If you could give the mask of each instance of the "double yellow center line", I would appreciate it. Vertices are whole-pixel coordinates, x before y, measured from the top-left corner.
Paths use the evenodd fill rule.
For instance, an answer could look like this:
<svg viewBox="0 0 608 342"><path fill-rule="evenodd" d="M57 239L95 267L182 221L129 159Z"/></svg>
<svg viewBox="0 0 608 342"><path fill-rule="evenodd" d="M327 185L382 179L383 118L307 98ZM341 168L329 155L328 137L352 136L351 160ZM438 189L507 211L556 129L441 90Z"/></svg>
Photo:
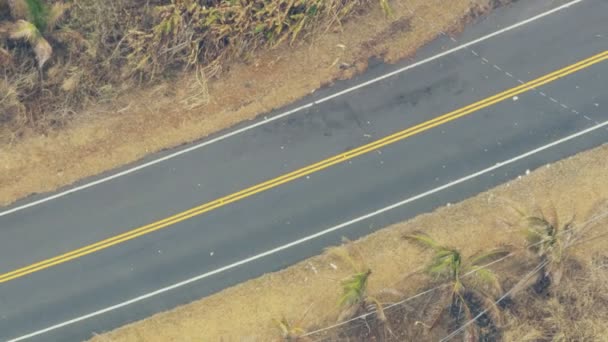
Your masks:
<svg viewBox="0 0 608 342"><path fill-rule="evenodd" d="M0 283L4 282L81 257L172 225L185 220L276 187L280 185L327 168L331 166L370 152L467 115L532 89L546 84L602 61L608 59L608 50L533 80L479 101L467 106L440 116L346 152L329 158L229 195L220 198L158 221L126 232L51 258L0 275Z"/></svg>

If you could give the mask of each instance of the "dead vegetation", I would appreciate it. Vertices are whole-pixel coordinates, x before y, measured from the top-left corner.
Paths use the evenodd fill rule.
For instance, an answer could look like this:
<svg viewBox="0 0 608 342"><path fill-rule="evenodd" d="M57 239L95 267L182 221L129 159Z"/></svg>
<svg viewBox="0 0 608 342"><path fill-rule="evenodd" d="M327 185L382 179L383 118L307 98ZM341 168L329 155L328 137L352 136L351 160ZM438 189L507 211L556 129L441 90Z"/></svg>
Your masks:
<svg viewBox="0 0 608 342"><path fill-rule="evenodd" d="M8 95L0 103L1 123L16 132L25 125L42 130L62 124L87 104L110 99L137 86L176 76L181 72L201 68L205 70L208 77L217 76L228 62L250 58L260 48L272 48L284 42L293 43L309 34L314 29L328 30L355 13L365 12L376 0L275 0L271 1L187 0L157 0L144 2L116 0L103 1L85 0L66 2L62 0L0 0L0 61L2 68L2 87ZM387 14L391 10L385 0L379 0Z"/></svg>
<svg viewBox="0 0 608 342"><path fill-rule="evenodd" d="M12 67L0 69L0 101L5 113L0 129L0 204L5 205L30 194L51 191L79 180L137 160L150 153L187 143L288 104L338 79L348 78L366 69L368 58L375 56L391 62L413 55L417 49L437 36L442 31L456 33L468 20L491 7L488 0L454 0L447 4L440 0L394 0L390 2L390 16L373 0L362 2L343 20L321 16L305 23L292 45L290 34L281 44L268 40L255 51L246 50L240 58L226 58L222 63L176 64L167 69L153 68L154 80L144 70L127 77L121 70L128 67L129 50L122 39L133 23L124 12L137 13L131 1L98 1L81 0L72 2L54 30L55 34L68 31L74 43L50 42L54 50L51 58L45 63L42 84L33 51L26 41L0 38L0 46L11 53ZM0 0L2 22L11 21L6 0ZM377 37L371 49L367 44ZM21 68L27 72L15 74Z"/></svg>
<svg viewBox="0 0 608 342"><path fill-rule="evenodd" d="M325 253L278 272L268 274L168 312L162 313L103 335L92 341L160 341L180 339L278 341L287 336L293 341L438 341L476 316L476 322L452 340L513 341L602 341L608 339L608 297L607 293L608 263L606 228L608 224L608 146L603 146L532 172L528 175L459 203L384 229L355 242L332 248ZM292 334L280 334L272 321L287 316L285 331ZM428 248L418 248L403 236L425 241ZM484 291L471 296L466 289ZM339 305L345 301L356 305Z"/></svg>

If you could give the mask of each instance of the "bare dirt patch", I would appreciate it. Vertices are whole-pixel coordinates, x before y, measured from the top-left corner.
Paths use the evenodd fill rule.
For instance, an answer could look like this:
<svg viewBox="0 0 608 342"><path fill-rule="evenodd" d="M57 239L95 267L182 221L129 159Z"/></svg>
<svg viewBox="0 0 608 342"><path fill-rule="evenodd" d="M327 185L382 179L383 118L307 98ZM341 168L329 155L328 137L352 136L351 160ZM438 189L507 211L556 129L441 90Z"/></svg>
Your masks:
<svg viewBox="0 0 608 342"><path fill-rule="evenodd" d="M0 148L0 205L5 205L30 194L52 191L81 179L137 160L150 153L190 142L276 108L286 105L335 80L347 78L364 70L370 57L379 56L390 62L413 55L417 49L437 36L440 31L457 31L470 16L473 7L476 12L487 9L489 3L484 0L454 0L447 3L437 0L400 0L391 2L393 14L388 20L380 8L375 8L365 15L354 18L331 32L316 32L306 42L295 47L281 46L270 51L262 52L239 64L234 64L222 72L219 78L212 77L214 70L207 70L207 74L198 73L170 83L166 82L142 91L126 94L110 105L97 105L74 117L66 126L43 135L31 132L18 139L5 132Z"/></svg>
<svg viewBox="0 0 608 342"><path fill-rule="evenodd" d="M541 168L527 175L457 204L440 208L432 213L386 228L355 242L365 261L373 271L369 283L369 293L378 293L387 288L397 289L406 296L414 294L427 287L428 279L415 274L429 256L403 240L403 234L422 229L440 242L460 249L465 256L506 244L523 246L525 242L522 235L503 221L512 217L512 204L528 209L553 204L563 221L575 214L578 222L586 220L599 201L608 199L608 144L562 161ZM264 341L279 340L279 331L272 321L283 317L296 322L307 312L300 325L309 331L335 323L339 311L340 281L351 274L350 268L327 252L278 272L269 274L225 290L211 296L94 338L91 341L171 341L176 340L233 341ZM503 337L505 341L539 340L562 336L565 340L605 340L608 336L605 323L608 313L605 283L608 276L606 248L608 244L605 235L608 219L597 224L589 234L591 239L573 250L578 267L571 269L557 296L548 302L531 294L516 298L515 308L509 309ZM520 258L496 268L502 280L509 284L508 277L530 269ZM416 331L407 331L409 336L421 341L436 340L446 334L433 335L424 331L424 324L419 324ZM346 340L335 331L313 337L331 340ZM401 316L393 322L405 319L415 310L405 306L399 308Z"/></svg>

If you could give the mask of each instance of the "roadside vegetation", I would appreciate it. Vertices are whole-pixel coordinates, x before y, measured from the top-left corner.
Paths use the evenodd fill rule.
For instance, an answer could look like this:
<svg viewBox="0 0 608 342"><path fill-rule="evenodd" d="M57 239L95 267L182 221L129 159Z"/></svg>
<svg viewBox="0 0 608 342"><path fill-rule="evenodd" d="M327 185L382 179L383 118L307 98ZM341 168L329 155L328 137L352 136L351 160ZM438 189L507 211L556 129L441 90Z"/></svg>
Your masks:
<svg viewBox="0 0 608 342"><path fill-rule="evenodd" d="M250 58L256 51L275 47L282 43L292 44L310 34L312 28L330 29L353 14L365 11L372 5L380 6L388 16L391 11L387 0L266 0L246 1L224 0L156 0L143 2L131 0L78 0L74 1L52 0L1 0L0 5L0 94L0 123L11 128L15 133L25 126L42 130L62 124L85 105L98 101L109 101L121 93L196 69L206 77L218 77L229 62Z"/></svg>
<svg viewBox="0 0 608 342"><path fill-rule="evenodd" d="M95 337L92 341L209 340L240 341L438 341L448 336L453 341L602 341L608 339L608 177L608 144L541 168L505 184L457 204L442 207L433 212L381 230L357 241L349 241L279 272L268 274L176 309Z"/></svg>
<svg viewBox="0 0 608 342"><path fill-rule="evenodd" d="M349 77L365 68L368 57L404 58L443 31L457 30L465 21L505 1L454 1L449 4L415 0L248 0L151 0L144 3L133 0L0 0L0 147L0 156L6 171L0 177L0 203L8 203L32 192L49 190L141 157L146 153L181 144L282 105L336 79ZM478 341L583 341L608 339L608 262L606 230L608 149L603 147L562 162L460 203L385 229L359 241L349 242L280 272L266 275L183 307L95 338L99 341L231 340L346 341L436 341L458 330L455 340ZM310 81L293 76L288 84L271 77L252 87L249 78L260 74L319 71L319 66L335 68ZM72 126L91 107L110 112L102 105L119 103L122 107L86 126ZM299 61L284 50L301 52L312 47L298 45L312 40L323 48L314 52L321 62ZM127 98L131 93L146 99L163 99L168 103L141 110L137 102ZM152 126L182 132L159 140ZM361 39L339 37L331 36L337 32L350 30ZM287 95L278 90L307 84ZM381 29L363 32L354 30L376 25ZM245 75L234 81L234 69ZM65 170L66 165L81 164L74 170ZM396 33L408 39L397 41ZM238 92L239 101L229 97ZM230 114L232 119L214 117ZM391 44L403 51L393 52Z"/></svg>
<svg viewBox="0 0 608 342"><path fill-rule="evenodd" d="M150 153L187 143L288 104L336 80L349 78L366 69L369 58L375 57L391 62L414 55L416 50L443 32L456 33L467 22L505 1L487 0L453 0L448 3L438 0L263 0L249 1L155 0L151 1L119 0L0 0L0 158L3 168L0 178L0 205L5 205L30 194L51 191L81 179L139 159Z"/></svg>

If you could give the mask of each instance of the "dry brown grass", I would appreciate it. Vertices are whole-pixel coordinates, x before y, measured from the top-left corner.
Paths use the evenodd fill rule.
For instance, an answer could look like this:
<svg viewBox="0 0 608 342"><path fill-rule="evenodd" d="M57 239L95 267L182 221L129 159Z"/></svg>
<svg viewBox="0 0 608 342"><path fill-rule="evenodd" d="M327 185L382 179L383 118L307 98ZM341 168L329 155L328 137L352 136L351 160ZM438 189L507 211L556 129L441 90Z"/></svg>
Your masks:
<svg viewBox="0 0 608 342"><path fill-rule="evenodd" d="M155 87L121 96L110 105L97 105L77 115L65 114L74 119L49 118L50 121L67 122L64 127L41 134L22 128L24 136L18 137L5 129L0 147L0 205L5 205L29 194L51 191L81 179L139 159L150 153L198 139L209 134L290 103L337 79L347 78L366 69L368 57L381 56L390 62L413 54L418 48L437 36L439 30L455 30L461 27L463 18L468 16L472 7L486 0L453 0L447 5L441 0L396 0L391 3L393 14L389 20L380 8L374 8L363 17L345 23L330 32L316 32L306 42L293 47L282 46L258 54L241 63L232 63L219 79L207 79L211 70L201 77L189 76L172 83L162 83ZM410 10L417 15L412 18Z"/></svg>
<svg viewBox="0 0 608 342"><path fill-rule="evenodd" d="M12 89L18 93L18 100L25 108L28 128L44 132L50 127L62 126L88 103L112 99L113 95L138 88L142 84L152 84L166 78L174 78L198 66L228 66L231 61L250 57L259 49L268 49L284 41L293 42L301 39L315 29L330 28L358 13L363 14L373 5L381 7L384 0L253 0L249 1L207 0L151 0L144 3L136 0L81 0L76 2L60 0L0 0L0 78L11 84ZM12 133L21 134L17 124L12 124ZM9 114L2 115L2 119L22 119ZM35 79L32 84L21 82L31 78ZM7 108L0 101L0 113Z"/></svg>
<svg viewBox="0 0 608 342"><path fill-rule="evenodd" d="M406 232L420 229L435 237L438 241L458 248L466 255L493 248L504 243L523 246L525 242L522 235L502 222L513 214L509 203L516 203L525 208L553 204L564 220L575 212L580 223L600 199L608 199L608 145L596 149L539 169L528 175L462 202L384 229L355 242L367 264L373 271L369 281L369 293L377 293L384 288L396 288L407 295L415 293L427 286L428 279L413 274L429 256L405 242L402 237ZM93 339L93 341L170 341L174 340L237 341L264 341L277 340L278 331L271 321L284 316L291 320L298 320L303 313L309 310L303 326L312 329L335 323L339 310L337 304L340 294L340 280L349 275L350 268L328 252L299 263L279 272L268 274L171 311L160 314ZM528 293L515 297L516 307L509 312L504 338L509 341L533 340L549 334L559 340L604 340L608 337L605 324L608 313L606 289L608 255L606 251L607 239L596 239L573 250L573 255L579 267L573 268L554 299L547 302ZM506 263L497 269L500 275L521 275L525 265L519 258L517 262ZM590 237L604 233L608 220L604 220L590 232ZM421 334L417 339L430 340L430 335Z"/></svg>
<svg viewBox="0 0 608 342"><path fill-rule="evenodd" d="M603 244L590 249L596 254L592 260L587 260L583 263L571 262L569 272L553 298L541 298L530 291L517 300L515 309L508 314L508 321L504 339L510 341L608 341L608 335L608 272L608 257L605 251L607 245L604 239ZM593 255L587 251L584 255L575 254L578 258Z"/></svg>

